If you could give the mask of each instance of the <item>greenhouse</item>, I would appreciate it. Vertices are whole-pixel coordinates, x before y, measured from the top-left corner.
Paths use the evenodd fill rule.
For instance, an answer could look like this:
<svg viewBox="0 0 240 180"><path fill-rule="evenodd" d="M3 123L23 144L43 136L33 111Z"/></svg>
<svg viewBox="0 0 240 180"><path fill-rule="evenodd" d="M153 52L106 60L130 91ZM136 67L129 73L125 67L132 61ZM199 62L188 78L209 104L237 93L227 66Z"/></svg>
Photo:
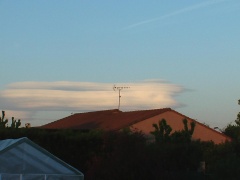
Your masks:
<svg viewBox="0 0 240 180"><path fill-rule="evenodd" d="M50 153L44 149L28 139L29 138L23 137L25 138L15 139L0 140L0 180L10 180L8 179L15 180L84 180L84 175L79 171Z"/></svg>

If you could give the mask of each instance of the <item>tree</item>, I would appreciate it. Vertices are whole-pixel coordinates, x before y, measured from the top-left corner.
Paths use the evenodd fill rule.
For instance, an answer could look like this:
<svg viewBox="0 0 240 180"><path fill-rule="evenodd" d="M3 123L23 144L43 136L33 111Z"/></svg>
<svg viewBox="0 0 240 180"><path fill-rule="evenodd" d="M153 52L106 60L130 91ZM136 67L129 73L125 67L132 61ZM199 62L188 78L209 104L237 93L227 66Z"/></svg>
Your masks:
<svg viewBox="0 0 240 180"><path fill-rule="evenodd" d="M6 128L7 122L8 124L8 119L5 119L5 111L2 111L2 117L0 117L0 128Z"/></svg>
<svg viewBox="0 0 240 180"><path fill-rule="evenodd" d="M187 119L183 119L184 128L184 132L185 132L191 137L194 131L196 123L195 122L191 122L190 125L191 129L189 131L188 127L188 123Z"/></svg>
<svg viewBox="0 0 240 180"><path fill-rule="evenodd" d="M188 127L188 123L187 119L183 119L184 129L180 131L175 131L172 135L172 140L176 142L191 142L191 140L196 124L195 122L191 122L190 125L190 130Z"/></svg>
<svg viewBox="0 0 240 180"><path fill-rule="evenodd" d="M233 124L230 124L225 128L224 133L225 134L228 136L229 136L235 140L238 140L239 142L240 138L240 111L237 115L237 117L235 121L236 124L232 125ZM240 105L240 100L238 100L238 104Z"/></svg>
<svg viewBox="0 0 240 180"><path fill-rule="evenodd" d="M19 129L17 128L19 128L21 124L21 120L19 118L18 121L14 120L14 117L12 117L12 121L11 128Z"/></svg>
<svg viewBox="0 0 240 180"><path fill-rule="evenodd" d="M153 126L155 129L154 131L150 132L153 136L154 135L156 143L157 142L164 142L169 140L170 138L170 134L172 130L172 129L167 123L165 119L163 119L157 124L153 124Z"/></svg>
<svg viewBox="0 0 240 180"><path fill-rule="evenodd" d="M5 111L2 111L2 117L0 117L0 127L1 129L6 128L7 128L8 119L5 119ZM13 118L15 117L12 117L12 119L11 128L18 129L19 128L21 124L21 120L19 118L18 121Z"/></svg>
<svg viewBox="0 0 240 180"><path fill-rule="evenodd" d="M240 111L237 115L237 120L236 118L235 122L239 127L240 125ZM238 104L240 105L240 100L238 100Z"/></svg>
<svg viewBox="0 0 240 180"><path fill-rule="evenodd" d="M163 119L157 124L153 124L153 127L156 129L150 133L153 135L154 135L156 143L157 142L165 142L169 141L178 142L190 142L195 128L196 124L195 122L191 122L190 125L190 130L189 128L187 119L183 119L184 129L180 131L176 131L171 134L172 128L167 123L165 119Z"/></svg>

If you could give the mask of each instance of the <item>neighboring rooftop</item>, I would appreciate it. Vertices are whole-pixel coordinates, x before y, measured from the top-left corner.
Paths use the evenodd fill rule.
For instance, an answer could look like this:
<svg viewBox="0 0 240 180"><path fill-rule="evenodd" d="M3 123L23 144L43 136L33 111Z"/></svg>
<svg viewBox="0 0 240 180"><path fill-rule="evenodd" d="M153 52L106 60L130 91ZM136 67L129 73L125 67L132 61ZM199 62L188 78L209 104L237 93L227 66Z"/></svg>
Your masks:
<svg viewBox="0 0 240 180"><path fill-rule="evenodd" d="M152 125L159 122L159 120L164 119L166 120L168 124L172 127L173 131L179 131L184 128L182 120L186 119L190 122L195 122L196 126L192 138L197 140L198 139L205 141L212 141L217 144L222 143L226 141L231 141L231 139L225 135L203 124L180 113L170 108L162 108L164 109L143 110L135 111L123 112L117 109L80 113L74 114L56 121L50 123L42 126L39 128L48 129L74 129L91 130L98 129L106 131L117 131L126 128L131 128L134 130L140 131L149 136L154 129Z"/></svg>
<svg viewBox="0 0 240 180"><path fill-rule="evenodd" d="M168 111L169 111L173 110L170 108L165 108L161 109L145 110L135 111L123 112L117 109L110 110L98 111L83 113L78 113L61 119L42 126L41 127L41 128L48 129L93 129L114 130L119 130L141 121Z"/></svg>

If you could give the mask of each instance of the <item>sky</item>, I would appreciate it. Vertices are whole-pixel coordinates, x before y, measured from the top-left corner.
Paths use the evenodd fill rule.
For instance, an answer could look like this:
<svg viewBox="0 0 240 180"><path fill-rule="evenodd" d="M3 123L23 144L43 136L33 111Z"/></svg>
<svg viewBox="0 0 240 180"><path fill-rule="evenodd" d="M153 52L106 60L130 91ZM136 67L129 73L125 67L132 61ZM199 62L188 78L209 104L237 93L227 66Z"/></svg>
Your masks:
<svg viewBox="0 0 240 180"><path fill-rule="evenodd" d="M169 107L189 117L207 125L224 129L228 124L233 123L240 109L238 103L240 88L239 78L240 56L240 0L169 0L149 1L139 0L125 1L107 0L95 1L73 0L11 0L0 0L0 110L4 110L9 121L13 115L17 119L21 119L23 125L30 122L32 126L39 126L76 113L110 109L117 109L119 101L119 87L129 87L121 89L120 110L125 111L155 109Z"/></svg>

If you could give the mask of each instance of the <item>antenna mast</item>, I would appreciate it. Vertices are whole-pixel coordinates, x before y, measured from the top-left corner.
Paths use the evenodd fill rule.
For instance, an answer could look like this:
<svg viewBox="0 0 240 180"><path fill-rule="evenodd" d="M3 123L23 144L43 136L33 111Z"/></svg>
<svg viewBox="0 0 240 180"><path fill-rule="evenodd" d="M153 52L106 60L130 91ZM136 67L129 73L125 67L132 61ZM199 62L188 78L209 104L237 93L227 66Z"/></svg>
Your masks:
<svg viewBox="0 0 240 180"><path fill-rule="evenodd" d="M121 93L120 95L121 90L131 88L129 87L118 87L114 85L113 88L114 91L118 90L119 94L119 98L118 111L120 108L120 103Z"/></svg>

